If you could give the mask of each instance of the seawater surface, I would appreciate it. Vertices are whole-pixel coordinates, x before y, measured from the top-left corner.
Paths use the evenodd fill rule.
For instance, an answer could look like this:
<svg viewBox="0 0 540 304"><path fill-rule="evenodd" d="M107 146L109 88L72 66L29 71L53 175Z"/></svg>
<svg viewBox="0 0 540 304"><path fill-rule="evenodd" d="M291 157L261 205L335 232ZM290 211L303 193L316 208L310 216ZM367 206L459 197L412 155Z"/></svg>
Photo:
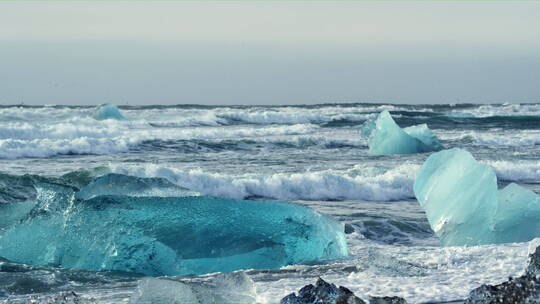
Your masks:
<svg viewBox="0 0 540 304"><path fill-rule="evenodd" d="M23 204L32 199L32 191L26 186L25 178L47 181L62 179L76 183L79 176L99 176L110 172L141 177L162 177L179 186L210 196L241 199L289 200L308 206L336 218L347 225L349 258L310 265L294 265L275 270L256 269L243 271L254 281L258 303L278 303L282 297L321 277L328 281L348 287L361 297L389 295L401 296L414 303L463 300L470 290L484 283L498 283L523 272L531 243L525 243L464 247L441 248L412 192L416 172L429 154L375 156L368 154L366 141L359 134L359 125L383 110L389 110L398 124L403 127L426 122L446 147L462 147L494 168L501 186L513 181L540 194L540 104L468 105L436 105L324 104L307 106L209 106L189 105L167 106L119 106L126 120L96 120L92 118L93 107L63 106L0 106L0 206L1 210L0 229L4 230L13 212L13 204ZM37 267L0 260L0 302L29 301L30 297L52 295L67 291L74 291L99 303L126 303L142 276L136 274L60 269L53 265ZM177 278L187 280L206 280L215 275L206 275L195 278Z"/></svg>

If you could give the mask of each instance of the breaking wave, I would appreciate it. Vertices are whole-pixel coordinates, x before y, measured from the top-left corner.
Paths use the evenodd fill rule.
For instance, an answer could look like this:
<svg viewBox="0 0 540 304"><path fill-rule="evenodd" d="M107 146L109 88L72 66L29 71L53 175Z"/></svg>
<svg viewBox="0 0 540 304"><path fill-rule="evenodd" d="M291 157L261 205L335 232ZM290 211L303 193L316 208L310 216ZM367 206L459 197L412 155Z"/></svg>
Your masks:
<svg viewBox="0 0 540 304"><path fill-rule="evenodd" d="M500 116L498 117L519 116L540 116L540 104L503 104L501 105L483 105L472 107L465 109L459 109L451 110L448 115L451 117L462 118L478 118L493 117Z"/></svg>
<svg viewBox="0 0 540 304"><path fill-rule="evenodd" d="M229 174L205 172L200 169L188 169L168 168L152 164L128 167L114 163L109 166L112 172L143 177L162 177L178 185L203 194L220 197L241 199L258 197L285 200L329 201L351 200L374 201L394 201L414 199L413 184L420 165L412 163L404 163L393 168L383 169L358 165L348 170L328 170L292 174L280 173L261 175L255 174L233 175ZM507 181L522 182L540 179L540 165L534 162L521 162L517 164L507 161L488 162L495 170L499 179Z"/></svg>
<svg viewBox="0 0 540 304"><path fill-rule="evenodd" d="M488 161L487 163L494 168L498 179L503 181L520 182L536 181L540 180L540 163L537 161L527 161L520 160L516 161Z"/></svg>
<svg viewBox="0 0 540 304"><path fill-rule="evenodd" d="M507 130L495 129L497 130L483 131L470 131L450 133L441 135L441 139L449 141L457 141L490 147L528 147L540 145L540 131L534 130Z"/></svg>
<svg viewBox="0 0 540 304"><path fill-rule="evenodd" d="M371 175L358 175L357 171L363 171L364 167L356 167L347 171L337 171L329 170L317 172L298 173L290 174L279 173L268 175L259 175L249 174L236 176L227 174L203 172L199 169L191 169L186 171L149 164L145 166L128 167L117 165L110 165L112 172L143 177L162 177L180 186L208 195L230 198L245 198L260 197L287 200L356 200L379 201L391 201L409 199L414 197L412 186L417 165L405 164L379 174Z"/></svg>
<svg viewBox="0 0 540 304"><path fill-rule="evenodd" d="M158 140L162 141L181 140L221 140L231 138L257 138L267 136L275 136L313 134L319 127L311 124L303 124L280 126L266 126L255 128L224 128L207 127L178 129L173 132L162 129L140 129L124 126L122 122L109 120L103 122L85 121L62 123L41 127L26 123L14 123L0 127L0 158L14 159L24 157L48 157L56 155L77 154L109 154L129 151L129 149L146 141Z"/></svg>

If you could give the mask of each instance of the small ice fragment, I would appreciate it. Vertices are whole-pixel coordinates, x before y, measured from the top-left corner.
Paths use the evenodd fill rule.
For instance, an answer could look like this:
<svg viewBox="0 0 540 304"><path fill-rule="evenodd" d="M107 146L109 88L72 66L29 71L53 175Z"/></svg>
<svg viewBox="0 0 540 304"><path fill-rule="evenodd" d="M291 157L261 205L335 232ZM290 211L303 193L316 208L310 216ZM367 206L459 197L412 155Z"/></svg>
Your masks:
<svg viewBox="0 0 540 304"><path fill-rule="evenodd" d="M94 111L92 115L94 119L101 120L109 119L124 120L126 119L120 112L117 106L113 104L102 104L98 106L97 106Z"/></svg>

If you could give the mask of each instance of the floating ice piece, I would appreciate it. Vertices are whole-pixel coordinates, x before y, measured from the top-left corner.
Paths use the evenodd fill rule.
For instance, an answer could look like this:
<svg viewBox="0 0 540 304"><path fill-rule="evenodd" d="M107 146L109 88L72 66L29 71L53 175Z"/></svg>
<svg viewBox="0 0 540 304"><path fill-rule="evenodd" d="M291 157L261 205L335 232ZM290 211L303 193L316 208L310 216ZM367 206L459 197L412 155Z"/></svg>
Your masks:
<svg viewBox="0 0 540 304"><path fill-rule="evenodd" d="M86 186L81 189L76 195L77 198L86 200L101 195L122 195L140 197L144 196L163 197L175 197L198 196L200 194L178 186L163 178L142 178L120 174L111 173L100 177L96 179Z"/></svg>
<svg viewBox="0 0 540 304"><path fill-rule="evenodd" d="M191 280L182 282L170 279L146 278L140 281L135 292L129 300L129 304L205 304L209 303L232 304L256 304L256 295L253 282L248 276L243 273L231 273L229 274L220 274L208 280L202 281Z"/></svg>
<svg viewBox="0 0 540 304"><path fill-rule="evenodd" d="M373 154L407 154L427 152L439 150L443 147L429 128L424 124L413 126L403 129L398 126L392 118L389 111L385 110L380 113L376 119L370 119L363 124L361 130L361 134L368 140L369 152Z"/></svg>
<svg viewBox="0 0 540 304"><path fill-rule="evenodd" d="M9 227L0 237L0 256L18 262L36 265L55 265L65 268L76 268L90 270L114 270L134 272L152 276L194 274L230 271L253 268L277 268L291 264L344 257L348 254L342 224L305 206L281 202L247 201L206 197L135 197L119 195L97 196L87 200L76 200L74 190L57 186L40 192L36 207L25 220Z"/></svg>
<svg viewBox="0 0 540 304"><path fill-rule="evenodd" d="M417 175L414 186L414 191L417 199L426 212L427 217L432 228L439 237L443 245L448 246L472 245L496 243L521 242L528 241L540 235L540 197L531 191L512 183L497 192L497 180L493 169L487 165L476 161L470 153L464 150L455 148L432 154L425 162Z"/></svg>
<svg viewBox="0 0 540 304"><path fill-rule="evenodd" d="M117 106L113 104L102 104L98 106L97 106L92 114L94 119L101 120L109 119L124 120L126 119L120 112Z"/></svg>

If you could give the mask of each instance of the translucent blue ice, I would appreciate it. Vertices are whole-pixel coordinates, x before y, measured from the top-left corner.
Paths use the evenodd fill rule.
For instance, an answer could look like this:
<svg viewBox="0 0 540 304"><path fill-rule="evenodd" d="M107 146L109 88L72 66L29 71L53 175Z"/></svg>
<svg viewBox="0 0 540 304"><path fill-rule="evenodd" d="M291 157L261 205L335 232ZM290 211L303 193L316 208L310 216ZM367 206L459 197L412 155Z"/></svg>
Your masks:
<svg viewBox="0 0 540 304"><path fill-rule="evenodd" d="M136 196L173 197L196 196L200 195L200 194L178 186L162 178L141 178L132 176L110 173L96 179L81 189L76 195L77 198L82 199L89 199L101 195L117 195Z"/></svg>
<svg viewBox="0 0 540 304"><path fill-rule="evenodd" d="M498 191L498 207L493 224L493 229L497 236L497 242L515 242L528 241L540 236L540 197L532 191L513 183L511 183L504 188Z"/></svg>
<svg viewBox="0 0 540 304"><path fill-rule="evenodd" d="M501 190L497 191L497 180L493 169L487 165L476 161L470 153L464 150L455 148L432 154L425 162L417 175L414 186L415 195L426 214L432 228L445 246L455 246L528 241L540 235L540 197L531 191L513 183Z"/></svg>
<svg viewBox="0 0 540 304"><path fill-rule="evenodd" d="M129 304L206 304L210 303L223 304L257 304L254 283L244 272L235 272L233 273L219 274L207 279L203 281L187 280L181 281L170 278L145 278L139 281L137 288L129 300Z"/></svg>
<svg viewBox="0 0 540 304"><path fill-rule="evenodd" d="M368 140L369 152L373 154L407 154L427 152L439 150L443 147L429 128L425 124L413 126L403 129L398 126L392 118L389 111L385 110L380 113L376 119L370 119L362 125L361 134Z"/></svg>
<svg viewBox="0 0 540 304"><path fill-rule="evenodd" d="M113 104L102 104L98 106L94 110L93 114L93 118L99 120L112 119L121 120L125 120L125 118L120 112L117 106Z"/></svg>
<svg viewBox="0 0 540 304"><path fill-rule="evenodd" d="M283 202L249 201L208 197L134 197L123 195L113 195L97 196L87 200L76 199L74 191L68 188L54 187L50 189L42 189L37 206L24 221L7 228L0 238L0 256L14 261L36 265L56 265L60 267L93 270L114 270L134 272L152 276L194 274L200 274L254 268L278 268L285 265L344 257L347 253L343 224L304 206Z"/></svg>

